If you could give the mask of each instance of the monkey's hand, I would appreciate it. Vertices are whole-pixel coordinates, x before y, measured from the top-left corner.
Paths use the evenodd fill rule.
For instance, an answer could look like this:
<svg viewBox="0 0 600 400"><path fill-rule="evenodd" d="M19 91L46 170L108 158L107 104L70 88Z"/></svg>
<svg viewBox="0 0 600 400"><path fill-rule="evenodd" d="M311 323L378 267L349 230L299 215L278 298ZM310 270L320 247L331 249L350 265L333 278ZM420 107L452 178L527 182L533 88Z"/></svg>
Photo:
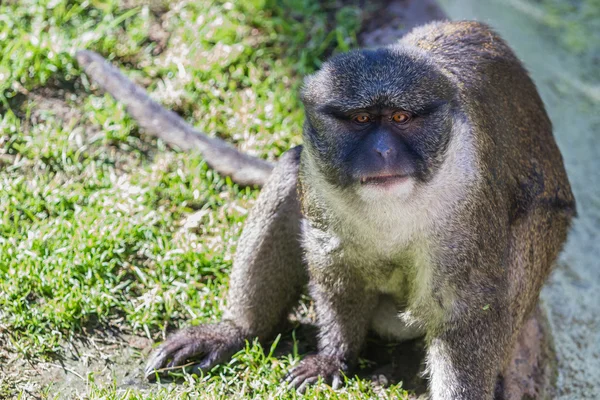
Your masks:
<svg viewBox="0 0 600 400"><path fill-rule="evenodd" d="M239 328L229 322L221 322L216 324L208 324L186 328L173 335L156 350L148 361L144 374L148 380L155 381L157 373L163 373L176 368L182 368L187 361L198 361L191 366L191 372L205 371L220 363L225 361L244 346L244 337Z"/></svg>
<svg viewBox="0 0 600 400"><path fill-rule="evenodd" d="M290 370L285 376L284 381L301 393L304 393L308 386L317 383L318 379L321 377L325 383L330 384L335 389L339 389L343 382L343 374L348 371L348 366L343 361L336 357L318 354L308 356L297 366Z"/></svg>

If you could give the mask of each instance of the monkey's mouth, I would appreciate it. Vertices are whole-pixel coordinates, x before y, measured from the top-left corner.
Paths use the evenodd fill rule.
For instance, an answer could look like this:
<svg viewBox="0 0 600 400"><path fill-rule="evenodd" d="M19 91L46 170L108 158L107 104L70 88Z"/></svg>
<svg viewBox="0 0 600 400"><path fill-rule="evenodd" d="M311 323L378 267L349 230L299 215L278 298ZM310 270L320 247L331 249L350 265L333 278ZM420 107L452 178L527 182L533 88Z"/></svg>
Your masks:
<svg viewBox="0 0 600 400"><path fill-rule="evenodd" d="M387 174L383 175L371 176L363 177L359 180L362 185L367 185L386 186L391 185L397 183L403 182L409 179L409 175L393 174Z"/></svg>

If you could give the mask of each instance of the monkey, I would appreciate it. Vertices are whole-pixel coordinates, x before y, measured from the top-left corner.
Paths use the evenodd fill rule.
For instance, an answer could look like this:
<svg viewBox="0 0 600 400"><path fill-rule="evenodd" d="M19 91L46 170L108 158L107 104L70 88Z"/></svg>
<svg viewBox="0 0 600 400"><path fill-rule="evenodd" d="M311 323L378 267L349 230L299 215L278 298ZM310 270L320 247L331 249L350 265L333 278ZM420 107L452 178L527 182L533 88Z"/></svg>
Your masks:
<svg viewBox="0 0 600 400"><path fill-rule="evenodd" d="M415 28L396 43L376 49L355 50L332 57L314 74L306 77L300 94L305 110L302 145L289 150L266 175L265 184L247 220L238 245L231 274L227 307L220 322L188 327L168 338L149 358L144 375L152 380L161 369L179 366L194 359L198 371L206 371L230 358L247 340L272 338L306 287L315 304L319 331L318 352L304 357L282 380L301 392L320 379L339 389L345 375L351 373L369 330L389 339L402 340L425 337L430 399L491 399L521 328L535 306L542 287L566 240L572 219L576 216L576 204L545 107L526 69L502 38L486 24L472 21L440 21Z"/></svg>

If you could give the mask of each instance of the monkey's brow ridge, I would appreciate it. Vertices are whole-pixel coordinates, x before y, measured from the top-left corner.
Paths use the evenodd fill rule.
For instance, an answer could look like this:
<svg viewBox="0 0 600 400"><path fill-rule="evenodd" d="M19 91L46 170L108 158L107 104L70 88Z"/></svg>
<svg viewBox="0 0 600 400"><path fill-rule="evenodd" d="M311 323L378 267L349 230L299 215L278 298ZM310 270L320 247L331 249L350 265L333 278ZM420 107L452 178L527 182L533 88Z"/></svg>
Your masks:
<svg viewBox="0 0 600 400"><path fill-rule="evenodd" d="M406 103L402 104L375 104L345 103L341 104L336 102L332 102L321 105L316 109L320 112L342 118L347 117L354 112L367 111L375 107L380 106L384 108L397 109L408 111L421 115L425 115L433 112L448 103L448 101L441 99L436 99L427 102L410 104Z"/></svg>

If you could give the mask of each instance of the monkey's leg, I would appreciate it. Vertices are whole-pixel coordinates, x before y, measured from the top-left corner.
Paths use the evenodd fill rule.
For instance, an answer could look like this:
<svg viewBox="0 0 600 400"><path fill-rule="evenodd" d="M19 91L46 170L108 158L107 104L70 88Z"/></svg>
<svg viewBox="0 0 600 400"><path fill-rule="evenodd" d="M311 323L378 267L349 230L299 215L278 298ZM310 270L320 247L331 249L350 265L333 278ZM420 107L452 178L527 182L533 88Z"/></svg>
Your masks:
<svg viewBox="0 0 600 400"><path fill-rule="evenodd" d="M540 208L533 211L512 225L505 261L508 287L503 293L486 292L481 283L461 288L463 292L481 294L474 301L462 303L463 312L453 315L440 333L432 338L428 348L428 360L431 396L433 400L467 399L480 400L492 400L497 379L507 361L516 338L526 319L536 304L541 287L565 240L569 224L569 217L561 212ZM485 267L479 266L476 270L483 271ZM485 299L491 297L489 304Z"/></svg>
<svg viewBox="0 0 600 400"><path fill-rule="evenodd" d="M317 382L320 377L335 389L339 388L343 382L342 373L347 373L353 365L364 342L373 310L377 303L377 296L373 293L366 291L358 278L344 280L343 284L336 280L327 279L319 283L314 283L311 276L311 294L315 302L319 329L319 348L317 354L308 356L296 367L287 374L285 381L300 392L304 392L308 386Z"/></svg>
<svg viewBox="0 0 600 400"><path fill-rule="evenodd" d="M238 245L231 275L227 309L221 322L186 328L171 337L159 347L147 363L146 376L152 380L157 369L176 367L191 359L198 360L197 369L206 370L223 361L242 348L246 339L259 338L263 339L268 337L298 299L307 279L300 243L300 209L296 191L300 147L296 147L282 156L261 193L247 220Z"/></svg>

